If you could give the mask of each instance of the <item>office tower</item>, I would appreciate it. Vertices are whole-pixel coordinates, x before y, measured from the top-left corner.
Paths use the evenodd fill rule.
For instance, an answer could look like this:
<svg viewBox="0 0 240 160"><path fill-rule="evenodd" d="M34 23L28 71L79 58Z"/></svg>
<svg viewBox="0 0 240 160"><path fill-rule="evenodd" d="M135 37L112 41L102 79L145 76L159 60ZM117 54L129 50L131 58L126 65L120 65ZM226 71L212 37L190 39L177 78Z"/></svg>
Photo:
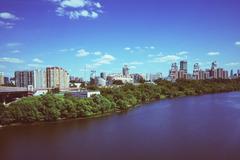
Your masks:
<svg viewBox="0 0 240 160"><path fill-rule="evenodd" d="M178 79L178 68L177 63L173 63L169 72L169 77L171 81L174 81Z"/></svg>
<svg viewBox="0 0 240 160"><path fill-rule="evenodd" d="M186 74L188 72L187 67L187 61L180 61L180 70L183 70Z"/></svg>
<svg viewBox="0 0 240 160"><path fill-rule="evenodd" d="M218 78L217 73L217 64L215 60L214 62L212 62L210 73L210 78L213 79L217 79Z"/></svg>
<svg viewBox="0 0 240 160"><path fill-rule="evenodd" d="M224 72L223 68L218 68L217 71L217 79L223 79L223 72Z"/></svg>
<svg viewBox="0 0 240 160"><path fill-rule="evenodd" d="M195 65L194 63L193 77L193 79L198 80L200 79L200 67L198 63L196 63Z"/></svg>
<svg viewBox="0 0 240 160"><path fill-rule="evenodd" d="M105 72L101 72L100 75L101 78L106 80L107 78L107 76Z"/></svg>
<svg viewBox="0 0 240 160"><path fill-rule="evenodd" d="M200 70L199 73L199 80L204 80L206 78L204 77L205 71L201 70Z"/></svg>
<svg viewBox="0 0 240 160"><path fill-rule="evenodd" d="M215 60L213 63L212 61L211 70L216 70L217 68L217 62Z"/></svg>
<svg viewBox="0 0 240 160"><path fill-rule="evenodd" d="M223 79L229 79L228 71L224 70L226 71L223 71Z"/></svg>
<svg viewBox="0 0 240 160"><path fill-rule="evenodd" d="M34 70L34 85L33 83L34 89L45 89L47 88L47 84L46 79L47 81L46 76L46 69L38 69Z"/></svg>
<svg viewBox="0 0 240 160"><path fill-rule="evenodd" d="M46 70L47 88L54 88L65 89L69 87L69 75L67 71L60 67L48 67Z"/></svg>
<svg viewBox="0 0 240 160"><path fill-rule="evenodd" d="M15 74L15 79L16 87L28 87L29 85L33 85L34 83L34 71L16 71Z"/></svg>
<svg viewBox="0 0 240 160"><path fill-rule="evenodd" d="M122 68L122 73L124 77L129 77L129 69L127 65L124 65L123 70Z"/></svg>
<svg viewBox="0 0 240 160"><path fill-rule="evenodd" d="M0 85L4 85L4 73L2 72L0 72Z"/></svg>
<svg viewBox="0 0 240 160"><path fill-rule="evenodd" d="M211 70L207 69L204 73L204 79L210 79L211 78L210 75Z"/></svg>
<svg viewBox="0 0 240 160"><path fill-rule="evenodd" d="M233 78L234 76L233 68L230 72L230 78Z"/></svg>

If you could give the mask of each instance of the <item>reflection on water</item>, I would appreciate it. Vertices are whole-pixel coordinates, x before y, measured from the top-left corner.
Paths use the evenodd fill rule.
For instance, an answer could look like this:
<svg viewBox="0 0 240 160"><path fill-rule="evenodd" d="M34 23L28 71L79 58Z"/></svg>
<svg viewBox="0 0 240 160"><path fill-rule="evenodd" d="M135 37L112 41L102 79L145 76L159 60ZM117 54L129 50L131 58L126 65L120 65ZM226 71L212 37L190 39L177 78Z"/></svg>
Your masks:
<svg viewBox="0 0 240 160"><path fill-rule="evenodd" d="M31 126L30 125L5 128L0 130L0 159L7 160L19 160L32 159L36 160L49 159L63 159L100 160L98 159L131 160L135 159L142 160L159 160L161 159L166 160L170 159L183 160L239 160L240 158L240 93L229 93L191 97L179 98L171 100L166 100L145 105L128 112L113 115L94 119L76 120L54 123L42 124Z"/></svg>

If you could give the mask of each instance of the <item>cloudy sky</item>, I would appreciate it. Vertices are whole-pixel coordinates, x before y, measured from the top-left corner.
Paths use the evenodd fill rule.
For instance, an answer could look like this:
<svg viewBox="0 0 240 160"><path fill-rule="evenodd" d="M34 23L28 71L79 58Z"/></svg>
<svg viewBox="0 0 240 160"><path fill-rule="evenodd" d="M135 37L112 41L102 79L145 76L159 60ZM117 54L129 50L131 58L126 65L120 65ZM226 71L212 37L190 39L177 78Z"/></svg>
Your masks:
<svg viewBox="0 0 240 160"><path fill-rule="evenodd" d="M123 0L30 0L0 0L0 69L5 75L12 76L15 70L27 70L49 66L59 66L63 67L69 71L71 75L78 76L83 76L85 68L88 72L95 69L99 74L102 70L109 73L121 72L121 67L125 64L129 65L132 73L149 73L162 72L166 76L172 62L178 62L181 60L188 60L190 71L194 63L199 62L202 68L204 69L210 66L211 61L216 60L221 67L229 69L236 69L240 68L240 0Z"/></svg>

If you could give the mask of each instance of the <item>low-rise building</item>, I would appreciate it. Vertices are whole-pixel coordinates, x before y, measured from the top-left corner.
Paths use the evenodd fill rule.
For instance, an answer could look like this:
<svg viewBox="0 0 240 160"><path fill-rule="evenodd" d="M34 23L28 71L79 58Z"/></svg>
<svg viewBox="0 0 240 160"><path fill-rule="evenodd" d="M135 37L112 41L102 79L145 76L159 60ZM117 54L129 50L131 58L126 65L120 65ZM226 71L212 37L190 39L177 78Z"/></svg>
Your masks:
<svg viewBox="0 0 240 160"><path fill-rule="evenodd" d="M85 90L82 90L78 91L73 91L69 92L73 97L82 98L89 98L94 95L100 95L101 94L100 91L91 91Z"/></svg>

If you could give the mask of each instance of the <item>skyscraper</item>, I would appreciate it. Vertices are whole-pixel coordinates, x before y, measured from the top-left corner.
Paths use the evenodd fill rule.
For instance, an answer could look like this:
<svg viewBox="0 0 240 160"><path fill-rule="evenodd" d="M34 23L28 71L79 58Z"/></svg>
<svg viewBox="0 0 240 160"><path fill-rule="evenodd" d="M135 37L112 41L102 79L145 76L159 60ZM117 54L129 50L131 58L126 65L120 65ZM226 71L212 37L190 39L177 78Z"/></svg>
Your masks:
<svg viewBox="0 0 240 160"><path fill-rule="evenodd" d="M180 70L184 71L184 73L187 73L188 72L187 65L187 61L180 61Z"/></svg>
<svg viewBox="0 0 240 160"><path fill-rule="evenodd" d="M176 81L178 78L178 68L177 63L173 63L169 72L169 77L171 81Z"/></svg>
<svg viewBox="0 0 240 160"><path fill-rule="evenodd" d="M199 63L195 63L197 64L194 64L193 77L195 80L199 80L200 78L200 68Z"/></svg>
<svg viewBox="0 0 240 160"><path fill-rule="evenodd" d="M28 87L29 85L33 85L34 83L34 71L17 71L15 72L15 76L16 86L19 87Z"/></svg>
<svg viewBox="0 0 240 160"><path fill-rule="evenodd" d="M230 73L230 78L234 78L234 75L233 68Z"/></svg>
<svg viewBox="0 0 240 160"><path fill-rule="evenodd" d="M124 77L129 77L129 69L127 65L124 65L123 70L122 68L122 73Z"/></svg>

